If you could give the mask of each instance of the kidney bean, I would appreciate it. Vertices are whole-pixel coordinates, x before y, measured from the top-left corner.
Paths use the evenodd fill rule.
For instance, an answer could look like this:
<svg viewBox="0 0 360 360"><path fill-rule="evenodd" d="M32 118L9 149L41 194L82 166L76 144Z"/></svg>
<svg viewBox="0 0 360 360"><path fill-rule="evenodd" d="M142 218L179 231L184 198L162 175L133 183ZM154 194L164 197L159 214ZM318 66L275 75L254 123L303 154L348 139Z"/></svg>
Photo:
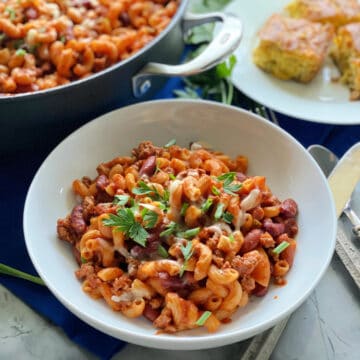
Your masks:
<svg viewBox="0 0 360 360"><path fill-rule="evenodd" d="M268 291L268 287L265 287L259 284L256 284L255 288L252 293L254 295L258 297L262 297L266 295Z"/></svg>
<svg viewBox="0 0 360 360"><path fill-rule="evenodd" d="M291 239L292 238L298 233L298 225L295 218L289 218L284 221L285 231Z"/></svg>
<svg viewBox="0 0 360 360"><path fill-rule="evenodd" d="M150 176L154 174L156 167L156 156L150 156L144 161L140 170L139 173L140 176L145 175Z"/></svg>
<svg viewBox="0 0 360 360"><path fill-rule="evenodd" d="M105 190L106 186L109 184L109 180L106 175L102 175L104 174L100 175L99 175L96 180L96 186L98 190Z"/></svg>
<svg viewBox="0 0 360 360"><path fill-rule="evenodd" d="M265 219L263 223L263 226L264 230L271 234L274 237L276 237L285 232L285 227L284 223L275 223L270 219Z"/></svg>
<svg viewBox="0 0 360 360"><path fill-rule="evenodd" d="M83 207L80 205L76 205L73 209L70 216L71 227L75 230L76 234L81 235L85 232L86 228L86 224L84 219L83 216Z"/></svg>
<svg viewBox="0 0 360 360"><path fill-rule="evenodd" d="M283 201L280 206L280 214L285 218L292 218L296 216L298 209L297 203L292 199L287 199Z"/></svg>
<svg viewBox="0 0 360 360"><path fill-rule="evenodd" d="M244 173L238 172L236 174L236 179L241 182L242 182L247 179L247 177Z"/></svg>
<svg viewBox="0 0 360 360"><path fill-rule="evenodd" d="M158 309L154 309L148 304L146 304L143 313L144 317L145 317L152 322L160 315L160 311Z"/></svg>
<svg viewBox="0 0 360 360"><path fill-rule="evenodd" d="M244 242L240 250L240 253L243 254L250 251L255 249L258 245L260 240L260 237L263 233L264 232L260 229L253 229L246 234L244 238Z"/></svg>

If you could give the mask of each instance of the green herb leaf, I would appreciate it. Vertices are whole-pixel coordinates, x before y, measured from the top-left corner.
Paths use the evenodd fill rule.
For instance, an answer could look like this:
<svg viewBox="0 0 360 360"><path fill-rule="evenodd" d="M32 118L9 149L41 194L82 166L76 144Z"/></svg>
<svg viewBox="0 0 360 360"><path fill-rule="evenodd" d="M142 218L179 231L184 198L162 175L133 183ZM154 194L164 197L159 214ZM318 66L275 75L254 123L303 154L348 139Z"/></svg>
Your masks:
<svg viewBox="0 0 360 360"><path fill-rule="evenodd" d="M211 198L207 198L207 200L202 204L201 209L202 212L205 213L207 212L213 203L213 199Z"/></svg>
<svg viewBox="0 0 360 360"><path fill-rule="evenodd" d="M168 148L171 147L171 146L176 144L176 139L171 139L165 146L164 144L164 148Z"/></svg>
<svg viewBox="0 0 360 360"><path fill-rule="evenodd" d="M185 216L186 210L188 209L189 205L189 204L185 202L185 203L182 204L181 210L180 212L181 216Z"/></svg>
<svg viewBox="0 0 360 360"><path fill-rule="evenodd" d="M25 56L27 52L26 51L25 49L19 48L21 49L17 49L15 53L15 55L20 56Z"/></svg>
<svg viewBox="0 0 360 360"><path fill-rule="evenodd" d="M236 195L236 192L240 189L242 185L240 184L235 184L231 183L235 180L236 176L236 173L234 172L230 172L223 174L217 178L219 181L223 181L223 189L225 193L232 195Z"/></svg>
<svg viewBox="0 0 360 360"><path fill-rule="evenodd" d="M236 192L240 190L242 186L241 184L225 184L224 182L223 188L225 193L232 195L237 195Z"/></svg>
<svg viewBox="0 0 360 360"><path fill-rule="evenodd" d="M219 189L213 185L211 189L212 193L217 196L219 196L221 193Z"/></svg>
<svg viewBox="0 0 360 360"><path fill-rule="evenodd" d="M159 243L158 249L158 253L161 257L166 258L170 257L169 256L169 255L166 249L160 244Z"/></svg>
<svg viewBox="0 0 360 360"><path fill-rule="evenodd" d="M234 235L232 234L230 234L229 237L230 242L234 242L235 240Z"/></svg>
<svg viewBox="0 0 360 360"><path fill-rule="evenodd" d="M201 326L203 326L207 320L212 314L212 312L210 311L205 311L199 318L196 322L196 325Z"/></svg>
<svg viewBox="0 0 360 360"><path fill-rule="evenodd" d="M3 274L23 279L37 284L40 285L46 286L44 282L40 277L31 275L11 267L4 264L0 263L0 274Z"/></svg>
<svg viewBox="0 0 360 360"><path fill-rule="evenodd" d="M115 195L114 197L113 204L120 206L122 206L126 205L129 200L130 196L128 195Z"/></svg>
<svg viewBox="0 0 360 360"><path fill-rule="evenodd" d="M146 229L150 229L154 228L158 220L158 214L155 212L150 210L149 209L143 217L143 220L145 224L144 226Z"/></svg>
<svg viewBox="0 0 360 360"><path fill-rule="evenodd" d="M184 261L180 270L179 276L182 277L187 265L188 260L190 259L193 253L192 248L192 242L190 241L188 241L186 245L187 246L184 246L181 244L180 248L184 258Z"/></svg>
<svg viewBox="0 0 360 360"><path fill-rule="evenodd" d="M16 19L16 14L15 10L9 7L8 6L5 10L9 15L10 20L12 21Z"/></svg>
<svg viewBox="0 0 360 360"><path fill-rule="evenodd" d="M227 172L229 173L225 173L217 177L217 180L226 182L230 182L231 184L232 180L233 182L236 176L236 173L234 172Z"/></svg>
<svg viewBox="0 0 360 360"><path fill-rule="evenodd" d="M170 173L169 172L169 177L171 180L175 180L176 178L176 176L174 174Z"/></svg>
<svg viewBox="0 0 360 360"><path fill-rule="evenodd" d="M62 35L59 40L63 43L65 44L66 40L66 39L65 35Z"/></svg>
<svg viewBox="0 0 360 360"><path fill-rule="evenodd" d="M109 226L115 226L118 230L122 231L129 237L134 241L144 247L146 246L146 240L149 234L147 232L141 225L140 223L136 221L135 217L132 210L128 208L123 208L118 210L117 215L109 214L109 218L103 220L104 225Z"/></svg>
<svg viewBox="0 0 360 360"><path fill-rule="evenodd" d="M233 220L234 216L230 213L229 212L225 212L222 217L225 222L231 224Z"/></svg>
<svg viewBox="0 0 360 360"><path fill-rule="evenodd" d="M173 222L171 222L167 225L166 230L165 230L160 233L160 236L169 236L176 232L178 226L177 223Z"/></svg>
<svg viewBox="0 0 360 360"><path fill-rule="evenodd" d="M224 205L223 203L219 203L217 206L214 216L215 219L218 220L222 217L224 209Z"/></svg>
<svg viewBox="0 0 360 360"><path fill-rule="evenodd" d="M194 238L200 231L200 227L196 227L198 228L189 229L185 231L178 234L179 237L182 237L186 239Z"/></svg>
<svg viewBox="0 0 360 360"><path fill-rule="evenodd" d="M136 195L149 195L149 197L156 201L168 201L169 196L165 190L163 198L162 196L161 196L156 188L152 186L150 186L143 181L140 181L136 187L132 189L132 193Z"/></svg>
<svg viewBox="0 0 360 360"><path fill-rule="evenodd" d="M87 260L83 257L81 257L81 263L83 264L87 263Z"/></svg>
<svg viewBox="0 0 360 360"><path fill-rule="evenodd" d="M282 241L277 247L272 250L273 253L277 255L278 255L287 248L290 244L290 243L286 241Z"/></svg>

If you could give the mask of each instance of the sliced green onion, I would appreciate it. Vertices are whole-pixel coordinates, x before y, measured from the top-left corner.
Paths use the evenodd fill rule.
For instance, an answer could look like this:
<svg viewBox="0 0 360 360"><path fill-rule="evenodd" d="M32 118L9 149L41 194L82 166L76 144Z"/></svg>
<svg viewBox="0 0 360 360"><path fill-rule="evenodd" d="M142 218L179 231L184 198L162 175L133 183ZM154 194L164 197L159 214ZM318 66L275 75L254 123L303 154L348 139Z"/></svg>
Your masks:
<svg viewBox="0 0 360 360"><path fill-rule="evenodd" d="M159 243L158 249L158 253L161 257L165 258L169 258L167 257L169 256L167 250L160 244Z"/></svg>
<svg viewBox="0 0 360 360"><path fill-rule="evenodd" d="M186 210L188 209L189 205L188 203L183 203L182 208L181 206L181 210L180 212L181 216L185 216Z"/></svg>
<svg viewBox="0 0 360 360"><path fill-rule="evenodd" d="M42 279L40 277L31 275L16 269L0 263L0 273L7 275L16 277L36 283L36 284L46 286Z"/></svg>
<svg viewBox="0 0 360 360"><path fill-rule="evenodd" d="M213 185L211 190L214 195L219 196L221 193L218 188Z"/></svg>
<svg viewBox="0 0 360 360"><path fill-rule="evenodd" d="M234 216L230 213L229 212L225 212L223 215L223 217L222 217L225 222L229 224L231 224L233 220Z"/></svg>
<svg viewBox="0 0 360 360"><path fill-rule="evenodd" d="M278 255L287 248L290 244L289 242L285 241L281 242L276 248L274 248L272 252L276 254L277 255Z"/></svg>
<svg viewBox="0 0 360 360"><path fill-rule="evenodd" d="M207 212L213 203L213 199L211 198L207 198L207 199L203 204L201 207L202 212L205 213Z"/></svg>
<svg viewBox="0 0 360 360"><path fill-rule="evenodd" d="M185 231L180 234L178 235L180 235L186 239L192 238L196 236L200 231L200 227L198 227L196 228L190 229Z"/></svg>
<svg viewBox="0 0 360 360"><path fill-rule="evenodd" d="M203 326L208 319L212 314L212 312L210 311L205 311L199 318L196 322L196 325L201 326Z"/></svg>
<svg viewBox="0 0 360 360"><path fill-rule="evenodd" d="M169 148L171 146L176 144L176 139L174 138L175 139L171 139L165 146L164 144L164 148Z"/></svg>
<svg viewBox="0 0 360 360"><path fill-rule="evenodd" d="M224 209L224 205L223 203L219 203L217 206L214 216L215 219L218 220L222 217Z"/></svg>

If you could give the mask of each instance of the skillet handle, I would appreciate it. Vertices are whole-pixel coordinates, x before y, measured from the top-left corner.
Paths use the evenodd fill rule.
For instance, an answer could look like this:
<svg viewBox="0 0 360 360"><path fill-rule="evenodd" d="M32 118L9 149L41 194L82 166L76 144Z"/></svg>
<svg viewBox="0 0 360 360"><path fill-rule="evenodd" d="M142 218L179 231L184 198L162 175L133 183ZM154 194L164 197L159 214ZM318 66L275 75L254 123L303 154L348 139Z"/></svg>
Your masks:
<svg viewBox="0 0 360 360"><path fill-rule="evenodd" d="M151 88L151 83L149 76L157 75L168 76L187 76L197 74L215 66L225 60L238 46L242 36L242 23L238 18L231 14L227 14L218 12L213 13L197 14L187 13L183 19L183 27L185 34L191 27L211 22L218 21L222 22L222 27L218 33L203 52L197 57L186 63L178 65L169 65L151 62L147 64L133 77L132 82L134 96L138 98L144 95Z"/></svg>

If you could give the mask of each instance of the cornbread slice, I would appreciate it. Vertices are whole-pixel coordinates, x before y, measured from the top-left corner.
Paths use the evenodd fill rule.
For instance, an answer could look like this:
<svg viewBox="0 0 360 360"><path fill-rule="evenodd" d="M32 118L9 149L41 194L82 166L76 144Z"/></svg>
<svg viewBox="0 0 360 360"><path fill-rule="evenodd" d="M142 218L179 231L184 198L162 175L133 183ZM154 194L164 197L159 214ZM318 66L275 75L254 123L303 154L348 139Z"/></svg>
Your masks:
<svg viewBox="0 0 360 360"><path fill-rule="evenodd" d="M330 54L342 75L340 81L348 86L351 92L350 99L355 100L360 99L360 23L352 23L339 28L336 35L333 40L333 44L331 48Z"/></svg>
<svg viewBox="0 0 360 360"><path fill-rule="evenodd" d="M291 17L300 18L305 18L312 21L326 22L330 22L336 27L353 22L360 21L360 3L356 0L295 0L286 7L286 9Z"/></svg>
<svg viewBox="0 0 360 360"><path fill-rule="evenodd" d="M287 80L291 79L299 82L306 83L310 81L314 78L321 67L327 54L328 47L334 34L332 25L311 22L305 19L297 19L291 18L278 14L273 14L267 21L259 32L260 43L255 49L253 53L253 61L258 67L280 79Z"/></svg>

